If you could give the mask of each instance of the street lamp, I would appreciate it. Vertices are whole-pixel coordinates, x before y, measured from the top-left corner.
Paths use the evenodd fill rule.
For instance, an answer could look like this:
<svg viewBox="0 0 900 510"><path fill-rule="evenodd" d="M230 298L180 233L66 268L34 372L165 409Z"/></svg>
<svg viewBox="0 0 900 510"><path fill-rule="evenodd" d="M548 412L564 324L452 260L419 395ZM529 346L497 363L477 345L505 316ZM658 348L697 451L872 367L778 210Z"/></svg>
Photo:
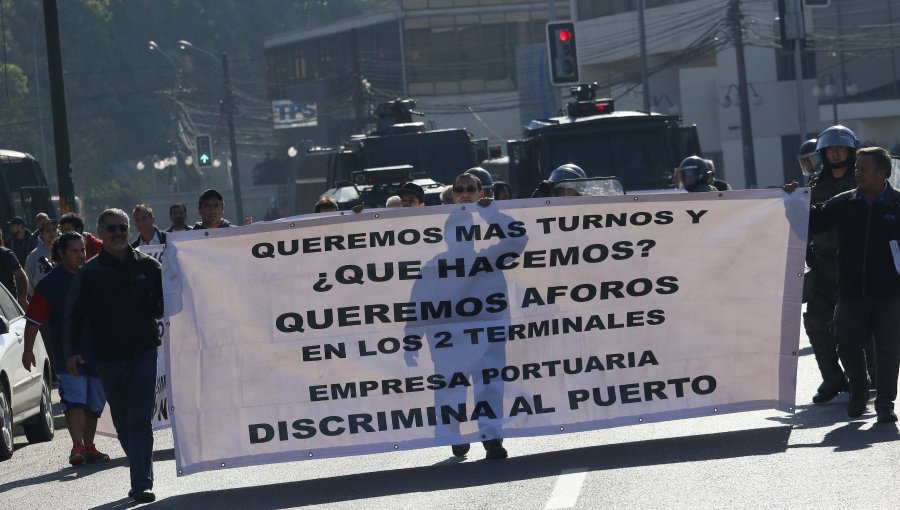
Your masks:
<svg viewBox="0 0 900 510"><path fill-rule="evenodd" d="M223 88L224 98L221 106L226 114L228 124L232 183L239 224L243 224L244 217L238 160L236 139L234 123L234 101L230 78L227 52L222 52L221 57L221 64L223 75ZM206 55L214 60L218 60L212 52L196 46L186 40L178 40L178 46L181 51L193 50Z"/></svg>
<svg viewBox="0 0 900 510"><path fill-rule="evenodd" d="M167 52L163 51L155 41L152 40L148 41L148 50L157 52L163 56L173 67L176 73L176 85L179 90L181 87L181 69L174 60Z"/></svg>
<svg viewBox="0 0 900 510"><path fill-rule="evenodd" d="M813 96L817 98L821 97L830 98L832 103L833 125L838 125L839 123L837 104L838 93L838 89L833 75L828 74L828 83L822 88L818 83L813 87L812 92ZM845 98L857 94L859 89L855 83L851 83L845 86L844 95Z"/></svg>
<svg viewBox="0 0 900 510"><path fill-rule="evenodd" d="M680 109L678 105L674 103L670 97L666 94L662 94L658 96L652 96L653 111L660 113L662 112L664 103L668 103L668 106L666 108L666 112L671 115L677 115L680 113Z"/></svg>

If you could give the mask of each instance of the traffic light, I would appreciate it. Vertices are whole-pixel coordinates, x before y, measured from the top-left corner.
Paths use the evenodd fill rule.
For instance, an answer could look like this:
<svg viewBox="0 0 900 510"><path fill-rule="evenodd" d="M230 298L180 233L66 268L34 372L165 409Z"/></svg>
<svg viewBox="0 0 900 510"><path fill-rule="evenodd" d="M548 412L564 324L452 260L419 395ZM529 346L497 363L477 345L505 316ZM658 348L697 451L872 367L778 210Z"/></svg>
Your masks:
<svg viewBox="0 0 900 510"><path fill-rule="evenodd" d="M212 166L212 152L211 139L210 135L197 135L195 139L196 145L197 161L198 167L208 167Z"/></svg>
<svg viewBox="0 0 900 510"><path fill-rule="evenodd" d="M551 22L547 24L548 57L551 77L551 82L556 85L578 83L579 79L579 74L575 28L574 22Z"/></svg>

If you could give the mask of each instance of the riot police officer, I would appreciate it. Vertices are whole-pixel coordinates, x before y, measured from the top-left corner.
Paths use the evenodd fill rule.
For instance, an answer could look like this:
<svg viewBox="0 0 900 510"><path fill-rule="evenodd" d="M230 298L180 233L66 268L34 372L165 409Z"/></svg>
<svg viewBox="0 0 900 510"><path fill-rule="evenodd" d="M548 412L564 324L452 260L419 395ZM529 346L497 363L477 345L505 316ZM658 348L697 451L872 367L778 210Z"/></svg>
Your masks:
<svg viewBox="0 0 900 510"><path fill-rule="evenodd" d="M706 160L698 156L687 156L680 164L677 170L680 174L681 185L689 192L701 192L718 191L712 185L712 174Z"/></svg>
<svg viewBox="0 0 900 510"><path fill-rule="evenodd" d="M798 151L798 161L803 174L807 179L808 184L811 180L813 175L821 170L822 159L817 149L817 138L812 138L802 143Z"/></svg>
<svg viewBox="0 0 900 510"><path fill-rule="evenodd" d="M547 180L541 182L532 193L532 198L545 197L551 196L551 191L555 184L564 180L577 179L585 179L586 175L583 169L572 163L568 163L560 166L553 170Z"/></svg>
<svg viewBox="0 0 900 510"><path fill-rule="evenodd" d="M823 380L812 400L817 404L828 402L839 393L848 390L847 382L838 359L837 348L833 332L833 319L836 300L836 266L837 244L836 233L833 229L810 237L810 252L806 260L810 267L804 292L807 302L807 309L803 317L804 325ZM856 183L853 171L859 142L851 130L841 125L826 128L815 140L815 151L810 151L812 139L802 143L798 155L803 173L816 171L816 159L820 160L820 168L810 176L811 200L813 204L822 203L840 193L856 188Z"/></svg>
<svg viewBox="0 0 900 510"><path fill-rule="evenodd" d="M493 181L490 173L481 167L472 167L463 173L473 175L478 178L485 192L485 197L493 198Z"/></svg>
<svg viewBox="0 0 900 510"><path fill-rule="evenodd" d="M706 162L710 172L711 185L718 191L731 191L734 189L726 181L717 177L716 174L715 164L713 160L709 159L704 159L705 163Z"/></svg>

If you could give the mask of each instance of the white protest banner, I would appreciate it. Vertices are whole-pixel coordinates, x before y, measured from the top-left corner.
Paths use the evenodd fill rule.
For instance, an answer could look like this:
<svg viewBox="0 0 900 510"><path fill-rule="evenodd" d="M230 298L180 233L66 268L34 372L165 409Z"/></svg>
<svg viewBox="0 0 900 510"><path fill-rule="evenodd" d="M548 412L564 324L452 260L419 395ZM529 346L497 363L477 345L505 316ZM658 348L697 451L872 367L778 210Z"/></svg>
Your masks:
<svg viewBox="0 0 900 510"><path fill-rule="evenodd" d="M154 431L171 427L171 423L168 414L168 399L166 387L167 385L165 355L166 347L169 342L166 325L166 319L156 320L161 344L158 349L157 370L154 413L151 421ZM96 433L109 437L118 437L110 414L107 409L98 420ZM138 251L151 256L161 263L163 262L163 256L165 249L165 245L146 245L138 247Z"/></svg>
<svg viewBox="0 0 900 510"><path fill-rule="evenodd" d="M793 410L809 194L785 195L780 189L736 192L609 197L575 197L497 202L485 208L474 205L400 209L188 233L170 240L164 268L165 301L172 339L167 360L178 473L322 457L362 454L511 437L567 432L757 409Z"/></svg>

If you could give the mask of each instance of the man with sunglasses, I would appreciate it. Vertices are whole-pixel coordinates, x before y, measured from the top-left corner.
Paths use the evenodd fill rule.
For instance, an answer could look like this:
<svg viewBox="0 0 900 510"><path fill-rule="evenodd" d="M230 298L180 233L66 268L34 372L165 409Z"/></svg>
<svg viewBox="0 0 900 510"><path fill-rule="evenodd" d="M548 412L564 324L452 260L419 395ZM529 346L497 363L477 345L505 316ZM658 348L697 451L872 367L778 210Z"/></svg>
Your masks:
<svg viewBox="0 0 900 510"><path fill-rule="evenodd" d="M64 327L64 349L68 373L78 377L84 346L82 329L87 321L93 353L119 440L129 461L131 484L130 497L139 503L154 502L152 457L153 435L151 420L155 405L155 391L157 367L157 348L160 344L156 321L163 313L162 285L160 265L156 260L133 249L129 244L129 216L121 209L107 209L98 218L98 233L103 242L103 250L76 273L67 298Z"/></svg>
<svg viewBox="0 0 900 510"><path fill-rule="evenodd" d="M492 199L487 196L480 179L467 171L467 172L457 176L452 187L453 204L477 203L482 206L486 206L490 204Z"/></svg>

